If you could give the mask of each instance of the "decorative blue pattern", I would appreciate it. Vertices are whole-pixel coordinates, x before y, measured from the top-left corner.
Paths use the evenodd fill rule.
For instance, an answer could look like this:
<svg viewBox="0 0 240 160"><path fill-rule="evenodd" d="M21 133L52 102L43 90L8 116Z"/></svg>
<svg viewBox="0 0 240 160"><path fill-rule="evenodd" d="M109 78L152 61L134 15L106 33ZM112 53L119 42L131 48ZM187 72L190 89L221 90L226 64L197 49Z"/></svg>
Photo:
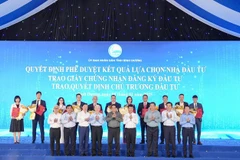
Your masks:
<svg viewBox="0 0 240 160"><path fill-rule="evenodd" d="M167 0L170 2L176 2L179 4L173 4L177 7L181 9L185 12L187 12L189 11L193 13L188 13L191 15L201 21L208 24L209 25L222 31L233 35L239 37L240 37L240 26L235 24L239 23L237 22L234 24L230 22L219 17L218 16L220 15L215 15L211 13L207 10L205 10L199 6L193 3L189 0ZM224 0L216 0L216 2L230 9L230 11L233 10L238 11L240 8L240 2L236 2L232 0L227 2L224 2ZM210 7L212 8L216 8L217 11L218 7L214 5ZM225 14L227 15L229 14L230 16L230 13L226 12ZM235 18L235 20L236 21L237 18ZM232 21L234 18L232 17L230 18L233 18ZM205 21L202 20L204 19Z"/></svg>
<svg viewBox="0 0 240 160"><path fill-rule="evenodd" d="M0 4L1 4L7 1L8 0L0 0Z"/></svg>
<svg viewBox="0 0 240 160"><path fill-rule="evenodd" d="M224 0L214 0L219 3L220 3L220 4L232 9L233 10L238 11L236 12L240 12L240 1L238 0L226 0L228 1Z"/></svg>
<svg viewBox="0 0 240 160"><path fill-rule="evenodd" d="M56 0L31 0L30 2L26 4L12 12L8 13L10 14L5 15L2 17L0 17L0 29L1 29L3 25L8 25L6 24L10 23L19 18L22 16L27 15L25 18L30 16L36 13L36 12L29 14L32 11L36 9L40 6L46 2L49 2L46 5L39 9L37 10L39 11L52 4ZM24 19L23 17L22 19L18 20L18 22ZM0 2L6 1L4 0L0 0ZM1 2L0 5L1 7ZM7 12L7 7L6 10ZM16 21L15 23L17 23Z"/></svg>

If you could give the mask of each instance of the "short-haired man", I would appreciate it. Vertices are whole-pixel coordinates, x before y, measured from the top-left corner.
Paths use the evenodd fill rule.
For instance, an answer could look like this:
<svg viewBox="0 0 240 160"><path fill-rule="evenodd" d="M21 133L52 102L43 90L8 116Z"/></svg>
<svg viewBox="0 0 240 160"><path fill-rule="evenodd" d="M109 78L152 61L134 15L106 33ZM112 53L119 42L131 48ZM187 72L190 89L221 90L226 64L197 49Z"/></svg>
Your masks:
<svg viewBox="0 0 240 160"><path fill-rule="evenodd" d="M159 105L158 109L162 117L162 112L167 109L168 96L167 95L163 95L162 97L163 103L159 104ZM160 141L161 139L160 144L164 144L164 126L162 121L161 124L161 130Z"/></svg>
<svg viewBox="0 0 240 160"><path fill-rule="evenodd" d="M172 145L172 157L175 157L176 155L176 146L175 137L176 133L175 124L177 120L177 116L175 111L172 108L172 104L171 102L167 102L166 104L167 106L167 110L164 110L162 113L162 120L164 128L165 141L166 145L166 156L169 157L170 157L169 147L170 141Z"/></svg>
<svg viewBox="0 0 240 160"><path fill-rule="evenodd" d="M119 156L120 152L120 123L123 121L122 116L117 110L116 104L112 104L110 108L111 108L111 113L110 111L107 115L106 120L108 123L108 155L111 156L112 156L112 150L113 138L115 143L116 149L116 156Z"/></svg>
<svg viewBox="0 0 240 160"><path fill-rule="evenodd" d="M144 144L145 142L145 131L147 126L145 121L144 120L145 115L148 110L148 109L150 105L150 103L148 101L148 95L144 94L142 97L143 102L139 103L137 112L140 118L141 134L141 140L140 144Z"/></svg>
<svg viewBox="0 0 240 160"><path fill-rule="evenodd" d="M193 143L193 127L195 123L195 119L194 115L189 112L190 110L189 111L189 106L185 106L184 111L185 112L181 115L180 120L180 124L182 127L183 144L183 154L185 159L187 156L187 142L188 140L189 148L189 157L192 158L193 158L193 154L192 150L193 146L192 141Z"/></svg>
<svg viewBox="0 0 240 160"><path fill-rule="evenodd" d="M204 112L202 104L198 102L198 97L199 96L195 95L191 98L193 99L193 103L189 105L189 108L194 110L198 112L197 113L195 117L196 124L194 126L194 132L196 127L197 130L197 143L198 145L202 145L202 144L200 140L201 134L201 129L202 119ZM193 141L194 145L196 143L195 134L194 135Z"/></svg>
<svg viewBox="0 0 240 160"><path fill-rule="evenodd" d="M128 113L124 115L123 122L125 125L126 140L127 144L127 156L130 157L130 156L133 157L135 156L135 152L136 138L136 126L138 123L138 119L137 114L136 114L132 111L134 111L134 107L131 103L129 106L128 104Z"/></svg>
<svg viewBox="0 0 240 160"><path fill-rule="evenodd" d="M177 140L179 145L181 142L181 126L179 120L180 122L180 119L181 113L178 113L177 111ZM175 106L178 105L183 107L188 106L188 103L186 102L184 102L184 94L179 94L179 102L177 102L176 101Z"/></svg>
<svg viewBox="0 0 240 160"><path fill-rule="evenodd" d="M147 126L147 145L148 151L147 155L148 157L152 156L152 154L156 157L158 157L158 143L159 127L158 128L160 121L161 123L161 116L159 111L157 110L156 109L156 104L153 102L150 103L150 108L146 113L144 118L144 122L146 122Z"/></svg>

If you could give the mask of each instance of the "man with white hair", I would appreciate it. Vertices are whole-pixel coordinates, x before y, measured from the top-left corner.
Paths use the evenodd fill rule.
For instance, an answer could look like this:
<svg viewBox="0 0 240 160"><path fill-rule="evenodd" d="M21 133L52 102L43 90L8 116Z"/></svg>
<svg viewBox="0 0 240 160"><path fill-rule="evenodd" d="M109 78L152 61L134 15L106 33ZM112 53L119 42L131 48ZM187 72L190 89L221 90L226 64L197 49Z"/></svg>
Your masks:
<svg viewBox="0 0 240 160"><path fill-rule="evenodd" d="M98 103L98 97L97 96L93 96L92 98L92 102L93 103L89 104L88 109L88 111L92 111L96 108L93 108L97 105L101 106L100 107L100 111L102 114L102 105Z"/></svg>
<svg viewBox="0 0 240 160"><path fill-rule="evenodd" d="M96 156L97 153L99 156L102 156L102 138L103 130L102 126L104 122L104 118L102 113L99 111L101 111L101 107L100 105L96 105L94 108L95 112L90 116L90 121L92 128L92 135L91 133L92 141L92 156ZM98 152L97 152L96 147L96 143L98 143Z"/></svg>

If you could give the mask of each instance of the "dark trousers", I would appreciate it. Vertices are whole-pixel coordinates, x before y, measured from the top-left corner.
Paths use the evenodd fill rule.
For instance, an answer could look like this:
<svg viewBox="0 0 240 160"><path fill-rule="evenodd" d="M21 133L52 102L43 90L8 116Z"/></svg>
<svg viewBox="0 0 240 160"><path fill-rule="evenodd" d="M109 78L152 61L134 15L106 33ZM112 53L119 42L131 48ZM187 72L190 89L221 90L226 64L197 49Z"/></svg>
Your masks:
<svg viewBox="0 0 240 160"><path fill-rule="evenodd" d="M130 155L134 155L135 153L136 137L136 128L125 128L126 137L127 149L127 154Z"/></svg>
<svg viewBox="0 0 240 160"><path fill-rule="evenodd" d="M57 155L60 155L60 141L61 133L60 128L50 128L50 146L52 156L54 153L54 144L56 141L56 151Z"/></svg>
<svg viewBox="0 0 240 160"><path fill-rule="evenodd" d="M174 155L176 155L176 144L175 139L176 131L175 126L164 126L164 131L165 139L166 147L165 145L166 149L165 147L166 151L166 154L167 156L170 155L169 149L169 145L171 141L172 147L172 155L176 156Z"/></svg>
<svg viewBox="0 0 240 160"><path fill-rule="evenodd" d="M79 123L77 122L76 121L75 130L76 133L75 133L77 137L77 133L78 131L78 135L80 138L80 133L78 129Z"/></svg>
<svg viewBox="0 0 240 160"><path fill-rule="evenodd" d="M64 126L64 149L65 155L69 155L69 142L71 142L71 155L75 155L76 145L76 133L75 126L70 128L65 128Z"/></svg>
<svg viewBox="0 0 240 160"><path fill-rule="evenodd" d="M112 154L112 150L113 138L115 143L116 149L116 154L119 154L120 150L120 129L119 127L115 128L108 127L108 154L110 155Z"/></svg>
<svg viewBox="0 0 240 160"><path fill-rule="evenodd" d="M159 123L161 124L161 133L160 137L161 143L164 143L164 127L163 122Z"/></svg>
<svg viewBox="0 0 240 160"><path fill-rule="evenodd" d="M195 119L196 123L194 126L194 133L196 128L197 131L197 142L200 142L201 132L201 130L202 118L197 118ZM196 142L195 133L194 136L193 142Z"/></svg>
<svg viewBox="0 0 240 160"><path fill-rule="evenodd" d="M159 127L151 127L147 126L147 143L148 151L148 155L152 155L152 152L154 155L158 155L158 139L159 131Z"/></svg>
<svg viewBox="0 0 240 160"><path fill-rule="evenodd" d="M36 135L37 123L39 123L40 130L41 134L41 140L43 143L44 139L44 116L41 116L41 117L38 115L37 114L35 120L32 120L32 140L34 143L36 139Z"/></svg>
<svg viewBox="0 0 240 160"><path fill-rule="evenodd" d="M186 155L187 155L187 141L189 145L189 155L192 155L192 150L193 146L192 141L193 143L193 128L184 128L184 126L182 130L183 142L183 154Z"/></svg>
<svg viewBox="0 0 240 160"><path fill-rule="evenodd" d="M141 139L142 137L141 142L145 142L145 131L147 128L147 126L145 122L144 123L144 118L140 118L141 132Z"/></svg>
<svg viewBox="0 0 240 160"><path fill-rule="evenodd" d="M123 125L123 143L126 143L126 136L125 125Z"/></svg>
<svg viewBox="0 0 240 160"><path fill-rule="evenodd" d="M89 128L88 126L86 127L79 126L79 134L80 132L79 141L79 153L82 154L86 154L88 152L88 148L89 134Z"/></svg>
<svg viewBox="0 0 240 160"><path fill-rule="evenodd" d="M179 145L181 142L181 127L180 122L177 122L177 138Z"/></svg>
<svg viewBox="0 0 240 160"><path fill-rule="evenodd" d="M92 126L91 129L92 127L91 131L92 129L91 133L92 141L92 154L96 154L97 153L96 144L97 142L98 146L98 154L102 154L102 140L103 130L102 126Z"/></svg>

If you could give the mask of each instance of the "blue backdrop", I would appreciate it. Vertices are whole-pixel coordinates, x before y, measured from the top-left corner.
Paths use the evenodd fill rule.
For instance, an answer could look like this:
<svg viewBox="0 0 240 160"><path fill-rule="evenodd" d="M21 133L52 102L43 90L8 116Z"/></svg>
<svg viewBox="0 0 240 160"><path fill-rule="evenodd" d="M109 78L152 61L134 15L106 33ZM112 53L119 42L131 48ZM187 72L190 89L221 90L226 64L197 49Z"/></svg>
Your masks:
<svg viewBox="0 0 240 160"><path fill-rule="evenodd" d="M105 109L105 104L110 101L110 94L117 94L117 101L124 106L127 95L133 95L133 104L137 105L141 101L141 97L144 93L149 95L149 101L153 101L158 104L162 102L162 95L167 94L170 101L174 103L178 101L178 96L181 92L185 94L185 99L188 103L192 102L192 95L197 94L199 97L199 101L203 104L205 112L203 120L203 129L209 129L234 130L239 128L240 123L238 120L239 112L239 107L237 101L240 94L240 76L239 72L240 66L240 47L239 42L212 42L103 42L7 42L0 42L2 60L0 64L1 87L0 94L0 128L5 129L9 128L10 122L10 107L13 102L14 95L20 95L22 99L22 104L29 105L35 98L35 93L39 90L43 92L42 99L46 100L48 110L45 117L51 112L54 105L56 104L58 97L63 96L67 104L75 101L75 94L79 92L83 95L82 101L91 103L92 95L99 95L99 101ZM24 120L25 128L31 128L31 123L28 112ZM70 71L69 67L76 67L76 72ZM50 72L53 67L57 68L56 72ZM115 55L120 57L115 58L111 57L109 51L113 57ZM119 44L114 46L109 49L112 44ZM45 122L45 128L49 127ZM53 81L53 77L58 78ZM43 70L39 70L41 66Z"/></svg>

